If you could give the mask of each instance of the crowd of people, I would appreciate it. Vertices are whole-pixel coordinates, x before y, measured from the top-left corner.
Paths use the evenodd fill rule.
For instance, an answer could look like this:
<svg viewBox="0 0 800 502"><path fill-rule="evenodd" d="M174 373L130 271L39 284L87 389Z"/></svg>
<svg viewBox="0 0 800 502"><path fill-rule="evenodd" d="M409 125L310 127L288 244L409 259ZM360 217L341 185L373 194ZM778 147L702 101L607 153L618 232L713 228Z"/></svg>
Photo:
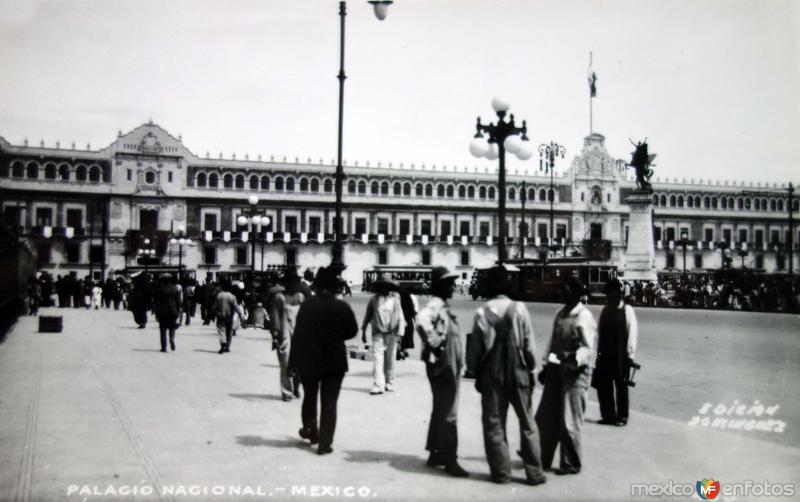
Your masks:
<svg viewBox="0 0 800 502"><path fill-rule="evenodd" d="M102 307L118 309L126 309L129 295L132 289L132 283L131 279L123 275L108 278L104 281L93 281L90 276L79 278L75 272L65 275L57 275L55 279L49 272L43 271L38 274L29 278L26 294L27 313L31 315L37 315L39 307L57 306L63 308L89 308L98 309Z"/></svg>

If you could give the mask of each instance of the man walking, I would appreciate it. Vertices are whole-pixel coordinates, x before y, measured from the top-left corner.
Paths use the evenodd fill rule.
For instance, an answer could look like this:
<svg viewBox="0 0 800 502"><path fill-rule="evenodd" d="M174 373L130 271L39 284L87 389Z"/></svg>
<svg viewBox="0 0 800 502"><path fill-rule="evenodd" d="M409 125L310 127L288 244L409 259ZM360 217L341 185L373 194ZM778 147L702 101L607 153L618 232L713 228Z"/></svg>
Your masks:
<svg viewBox="0 0 800 502"><path fill-rule="evenodd" d="M430 452L427 465L431 467L444 466L447 473L457 477L467 477L468 473L457 463L457 448L458 444L457 423L458 387L464 360L461 337L455 313L451 312L448 301L453 295L457 274L450 272L446 267L436 267L431 271L430 302L416 315L417 330L423 342L422 357L426 366L426 372L432 391L433 403L426 444L426 449Z"/></svg>
<svg viewBox="0 0 800 502"><path fill-rule="evenodd" d="M631 306L624 303L621 282L612 278L606 285L606 294L607 302L600 314L598 332L598 350L596 363L592 378L592 385L597 391L601 417L600 424L623 426L627 424L629 403L627 377L629 369L633 362L638 339L638 324L634 310Z"/></svg>
<svg viewBox="0 0 800 502"><path fill-rule="evenodd" d="M154 313L159 324L161 348L161 352L167 352L167 334L169 337L169 343L172 351L176 351L175 340L175 328L180 312L180 294L169 274L163 274L159 279L159 285L155 292L154 299Z"/></svg>
<svg viewBox="0 0 800 502"><path fill-rule="evenodd" d="M394 390L394 367L398 338L402 336L405 324L400 298L396 291L399 285L392 281L382 279L375 282L373 286L375 293L368 303L362 326L362 341L366 344L366 327L371 326L373 362L373 384L370 394L374 395L381 394L385 391L390 392Z"/></svg>
<svg viewBox="0 0 800 502"><path fill-rule="evenodd" d="M227 279L223 279L221 285L222 289L216 297L214 310L216 318L216 324L220 347L218 354L222 354L230 351L231 342L234 329L234 316L238 315L240 319L244 318L244 310L231 291L231 282Z"/></svg>
<svg viewBox="0 0 800 502"><path fill-rule="evenodd" d="M351 307L343 301L336 298L343 285L333 270L323 267L318 270L314 285L317 294L306 299L299 308L290 354L289 368L301 376L304 393L301 415L303 423L298 435L314 444L319 443L317 452L321 455L331 453L337 418L337 404L343 378L348 369L347 350L344 341L355 337L358 332L358 325ZM320 402L320 415L317 421L317 405L318 395Z"/></svg>
<svg viewBox="0 0 800 502"><path fill-rule="evenodd" d="M297 315L301 305L306 298L301 289L301 280L294 266L289 266L286 270L283 279L284 286L283 290L276 293L271 303L272 309L272 335L275 343L280 369L280 381L281 393L283 401L290 401L294 397L300 398L300 379L291 376L288 370L288 362L291 346L292 337L295 330Z"/></svg>
<svg viewBox="0 0 800 502"><path fill-rule="evenodd" d="M497 483L508 483L511 479L511 468L506 430L506 418L509 404L513 407L519 421L521 440L521 454L528 484L535 485L547 482L542 471L538 430L532 414L531 399L534 382L532 373L535 367L534 335L528 311L523 303L510 300L506 294L510 285L510 276L502 265L489 269L486 294L490 298L484 306L477 309L471 334L470 367L474 369L477 389L481 394L482 418L485 450L492 480Z"/></svg>

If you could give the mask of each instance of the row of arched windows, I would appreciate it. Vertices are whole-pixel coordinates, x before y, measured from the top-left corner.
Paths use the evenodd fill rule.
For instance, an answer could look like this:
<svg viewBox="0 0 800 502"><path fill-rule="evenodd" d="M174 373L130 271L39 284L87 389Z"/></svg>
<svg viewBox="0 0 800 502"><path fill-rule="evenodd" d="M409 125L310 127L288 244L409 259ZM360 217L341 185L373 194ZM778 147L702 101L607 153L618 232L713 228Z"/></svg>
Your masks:
<svg viewBox="0 0 800 502"><path fill-rule="evenodd" d="M373 181L369 183L365 180L348 179L345 186L345 193L356 195L405 196L470 199L496 199L496 188L492 186L461 185L424 183ZM200 172L195 177L195 186L201 188L218 188L244 190L276 191L309 193L334 192L334 181L330 178L321 179L314 177L300 177L298 181L295 177L278 175L273 178L267 175L224 174ZM546 201L548 191L544 188L528 188L525 194L528 201ZM508 200L514 201L523 195L522 190L511 187L508 190Z"/></svg>
<svg viewBox="0 0 800 502"><path fill-rule="evenodd" d="M743 210L768 211L775 211L780 212L784 211L785 204L783 199L779 198L774 198L730 196L720 195L722 196L678 195L653 194L653 202L654 206L667 207L710 209ZM795 200L795 209L799 204Z"/></svg>
<svg viewBox="0 0 800 502"><path fill-rule="evenodd" d="M49 180L88 182L94 183L109 182L110 177L108 167L95 164L88 165L82 164L72 165L65 163L46 162L43 166L37 162L31 161L25 163L21 161L14 161L8 166L0 166L0 177L7 178L36 180L40 179Z"/></svg>

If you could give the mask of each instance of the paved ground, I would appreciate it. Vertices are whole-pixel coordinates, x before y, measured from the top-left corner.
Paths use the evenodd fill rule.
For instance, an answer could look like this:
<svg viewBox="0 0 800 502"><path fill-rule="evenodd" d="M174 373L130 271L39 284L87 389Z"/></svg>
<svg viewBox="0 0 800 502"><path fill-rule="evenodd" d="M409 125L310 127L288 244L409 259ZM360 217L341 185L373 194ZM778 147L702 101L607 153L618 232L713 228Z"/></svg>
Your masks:
<svg viewBox="0 0 800 502"><path fill-rule="evenodd" d="M463 381L459 424L461 461L473 476L459 481L425 467L424 441L431 397L420 361L399 362L397 393L370 397L370 362L352 361L339 403L340 419L332 455L321 457L297 438L300 402L283 403L278 396L277 361L264 331L245 330L236 338L231 355L216 355L217 341L211 329L197 325L179 329L177 353L160 354L156 325L138 331L128 312L45 309L43 314L64 314L65 332L58 334L38 334L34 318L22 318L0 349L0 500L203 500L347 498L382 500L518 500L522 498L604 500L631 499L631 483L658 483L661 490L672 484L692 484L710 476L724 484L745 481L797 484L800 447L798 436L799 319L792 316L652 310L639 312L642 326L641 361L645 367L635 391L631 423L624 429L587 423L584 431L585 467L580 475L565 478L549 474L547 485L533 488L518 482L501 486L489 483L480 430L479 398L470 381ZM778 407L770 418L785 421L784 432L735 431L687 425L705 403L733 405L735 400ZM529 306L537 325L537 343L541 344L557 305L537 304ZM463 300L456 303L465 331L474 303ZM516 427L511 419L508 436L513 450L518 443ZM598 417L594 394L590 394L588 417ZM364 297L351 300L358 315L363 311Z"/></svg>

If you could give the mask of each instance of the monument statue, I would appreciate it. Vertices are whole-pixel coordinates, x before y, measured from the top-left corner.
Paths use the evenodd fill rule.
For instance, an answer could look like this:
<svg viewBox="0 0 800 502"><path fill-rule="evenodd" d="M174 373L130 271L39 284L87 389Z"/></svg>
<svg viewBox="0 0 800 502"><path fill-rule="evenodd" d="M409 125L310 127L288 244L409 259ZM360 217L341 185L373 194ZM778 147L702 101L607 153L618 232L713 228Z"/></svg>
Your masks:
<svg viewBox="0 0 800 502"><path fill-rule="evenodd" d="M652 193L652 187L649 181L654 172L651 167L656 154L649 154L648 149L647 140L646 137L644 141L636 143L630 142L634 145L635 150L632 154L631 162L627 165L635 169L637 189L644 192Z"/></svg>

